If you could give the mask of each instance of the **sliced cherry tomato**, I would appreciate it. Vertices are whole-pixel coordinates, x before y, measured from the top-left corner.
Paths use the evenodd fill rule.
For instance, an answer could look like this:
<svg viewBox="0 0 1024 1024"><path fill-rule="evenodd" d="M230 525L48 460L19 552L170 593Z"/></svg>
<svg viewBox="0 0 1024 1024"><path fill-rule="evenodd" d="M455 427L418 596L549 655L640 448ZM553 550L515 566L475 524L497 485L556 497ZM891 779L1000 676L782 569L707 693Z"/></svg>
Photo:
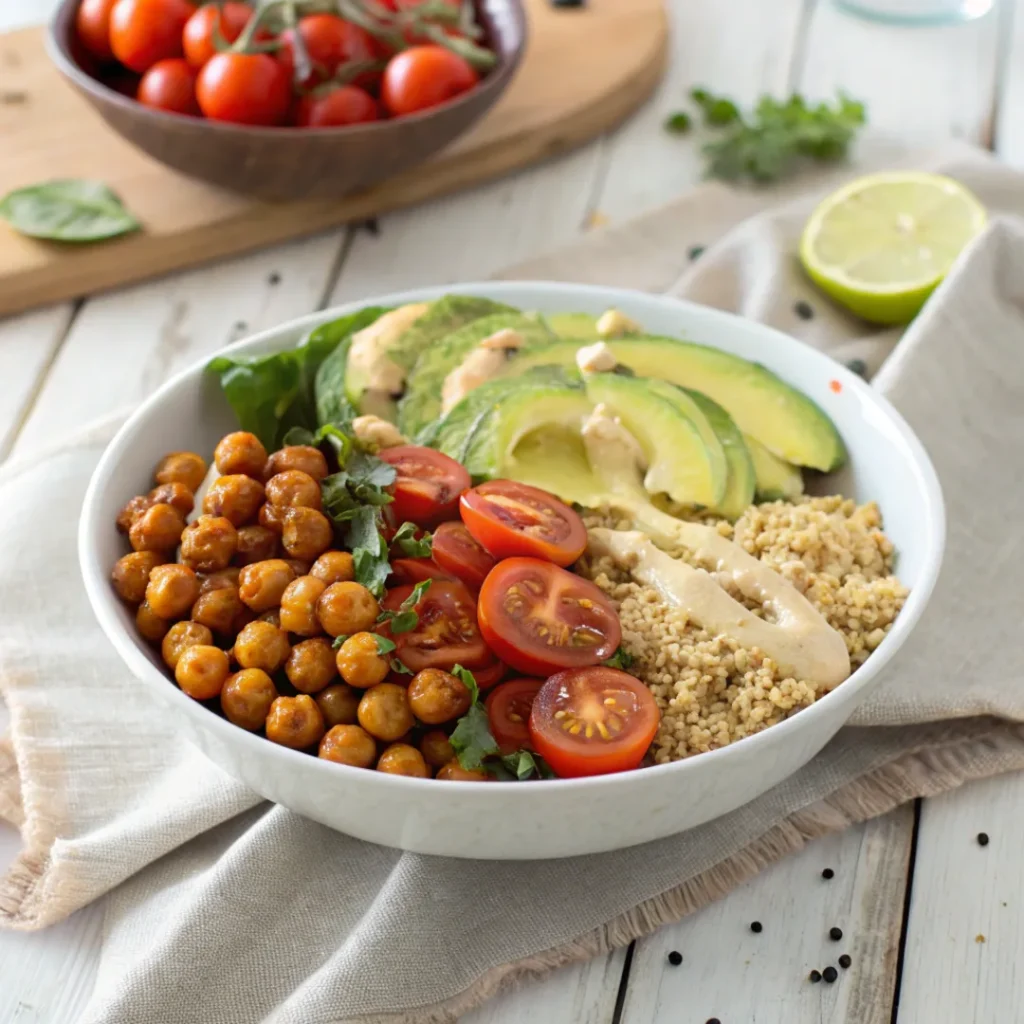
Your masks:
<svg viewBox="0 0 1024 1024"><path fill-rule="evenodd" d="M372 37L363 28L332 14L310 14L300 19L298 29L312 65L311 72L299 85L308 86L331 79L342 65L351 62L368 62L374 60L377 54ZM277 57L286 68L290 79L295 77L296 62L294 29L289 29L281 34L281 47ZM369 85L380 79L379 73L367 72L353 80L360 85Z"/></svg>
<svg viewBox="0 0 1024 1024"><path fill-rule="evenodd" d="M195 10L194 5L184 0L119 0L110 11L109 42L114 56L129 69L141 74L159 60L183 55L182 33L185 25Z"/></svg>
<svg viewBox="0 0 1024 1024"><path fill-rule="evenodd" d="M117 0L82 0L76 12L76 30L79 40L92 55L101 60L110 60L113 56L109 36L111 11Z"/></svg>
<svg viewBox="0 0 1024 1024"><path fill-rule="evenodd" d="M529 720L534 699L544 684L543 680L523 677L507 681L496 687L488 696L485 703L491 732L498 744L502 754L509 754L521 749L533 749L529 729Z"/></svg>
<svg viewBox="0 0 1024 1024"><path fill-rule="evenodd" d="M479 594L478 621L485 641L498 657L518 671L535 676L545 676L564 669L598 665L613 655L621 640L621 625L613 605L596 585L549 562L528 558L510 558L498 563L486 579Z"/></svg>
<svg viewBox="0 0 1024 1024"><path fill-rule="evenodd" d="M529 721L529 730L534 748L560 777L574 777L613 773L638 768L657 731L660 715L654 696L642 682L622 671L602 667L568 670L551 676L534 698Z"/></svg>
<svg viewBox="0 0 1024 1024"><path fill-rule="evenodd" d="M414 673L426 668L450 669L458 664L474 672L494 666L496 659L483 640L476 618L476 602L469 590L459 581L434 580L415 607L419 621L412 630L392 635L388 623L381 623L378 632L389 636L396 644L395 656ZM384 609L397 612L414 589L410 584L390 590L381 604Z"/></svg>
<svg viewBox="0 0 1024 1024"><path fill-rule="evenodd" d="M388 507L388 514L396 522L410 521L420 526L431 527L441 522L457 518L459 495L470 487L471 481L467 470L455 460L440 452L422 446L405 445L384 449L377 456L397 469L397 480L387 488L394 500Z"/></svg>
<svg viewBox="0 0 1024 1024"><path fill-rule="evenodd" d="M232 43L239 37L253 13L252 7L237 0L227 0L221 4L206 3L190 17L183 30L182 38L185 57L197 71L218 52L214 43L214 31L217 26L225 42ZM257 38L267 37L269 33L257 31Z"/></svg>
<svg viewBox="0 0 1024 1024"><path fill-rule="evenodd" d="M464 58L439 45L422 45L411 47L393 56L385 68L381 86L381 98L386 109L394 116L407 115L443 104L474 87L479 79L478 74Z"/></svg>
<svg viewBox="0 0 1024 1024"><path fill-rule="evenodd" d="M242 124L271 126L283 123L290 107L291 90L287 74L279 62L266 54L254 54L223 52L212 57L199 72L196 89L199 105L204 115L209 119Z"/></svg>
<svg viewBox="0 0 1024 1024"><path fill-rule="evenodd" d="M483 668L473 670L473 674L479 689L484 691L489 689L502 680L508 671L507 666L500 661L496 661L493 665Z"/></svg>
<svg viewBox="0 0 1024 1024"><path fill-rule="evenodd" d="M298 101L295 119L296 124L303 127L334 127L373 122L380 119L380 112L377 102L363 89L350 84L330 88L325 94L304 96Z"/></svg>
<svg viewBox="0 0 1024 1024"><path fill-rule="evenodd" d="M495 560L473 537L462 522L447 522L441 524L433 534L432 549L434 561L443 569L458 578L474 591L479 591L487 575L496 564Z"/></svg>
<svg viewBox="0 0 1024 1024"><path fill-rule="evenodd" d="M391 560L392 575L398 585L403 585L419 583L426 579L451 581L453 577L442 569L430 558L399 558Z"/></svg>
<svg viewBox="0 0 1024 1024"><path fill-rule="evenodd" d="M156 63L149 68L140 80L137 93L137 101L147 106L175 113L194 116L200 113L195 93L196 72L184 58L167 58Z"/></svg>
<svg viewBox="0 0 1024 1024"><path fill-rule="evenodd" d="M587 534L583 522L574 510L546 491L510 480L495 480L480 485L462 495L460 502L461 517L472 536L496 559L520 556L540 558L564 567L576 561L586 548Z"/></svg>

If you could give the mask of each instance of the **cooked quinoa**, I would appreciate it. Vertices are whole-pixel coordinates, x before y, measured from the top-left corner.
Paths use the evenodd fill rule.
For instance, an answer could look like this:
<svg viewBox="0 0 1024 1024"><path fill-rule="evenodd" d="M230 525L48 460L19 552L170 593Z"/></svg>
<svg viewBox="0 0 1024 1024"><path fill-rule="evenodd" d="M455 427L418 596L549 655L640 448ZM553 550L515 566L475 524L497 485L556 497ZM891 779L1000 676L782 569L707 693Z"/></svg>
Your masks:
<svg viewBox="0 0 1024 1024"><path fill-rule="evenodd" d="M721 747L771 726L813 703L826 689L811 682L783 677L775 663L757 648L745 649L727 635L713 636L690 620L681 610L667 605L654 588L637 583L610 558L584 559L578 568L608 594L618 609L623 631L623 647L635 659L630 670L651 688L663 716L651 751L655 762L661 764ZM893 546L882 531L881 515L874 501L861 506L836 495L754 505L733 525L720 520L716 529L774 568L799 590L845 638L853 669L862 664L883 639L904 604L908 592L893 574ZM600 511L586 518L587 525L629 529L632 523ZM671 552L692 562L685 549Z"/></svg>

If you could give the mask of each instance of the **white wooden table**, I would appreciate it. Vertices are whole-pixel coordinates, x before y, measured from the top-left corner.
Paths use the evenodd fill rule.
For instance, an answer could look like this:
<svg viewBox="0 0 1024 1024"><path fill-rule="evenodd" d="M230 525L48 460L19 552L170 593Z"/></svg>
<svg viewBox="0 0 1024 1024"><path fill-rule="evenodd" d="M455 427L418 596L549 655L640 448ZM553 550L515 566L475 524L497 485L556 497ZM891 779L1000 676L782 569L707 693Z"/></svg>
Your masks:
<svg viewBox="0 0 1024 1024"><path fill-rule="evenodd" d="M763 91L831 95L838 86L867 103L872 127L924 142L960 137L992 147L1011 163L1024 164L1024 0L1004 0L996 15L970 25L938 30L901 30L871 25L837 13L828 0L673 0L672 65L658 96L621 129L560 160L486 187L382 219L378 236L353 227L142 285L0 321L0 458L26 451L116 407L141 399L171 374L240 335L334 303L410 286L477 278L576 237L597 222L619 222L678 195L701 176L695 143L665 136L660 123L698 82L750 103ZM817 843L757 878L716 905L635 945L497 999L467 1018L463 1024L700 1024L713 1016L728 1024L1013 1024L1024 1021L1024 777L980 783ZM41 934L0 933L0 1024L72 1024L91 992L102 931L102 903ZM836 984L809 984L807 973L835 960L840 947L826 938L831 924L842 926L853 963ZM0 0L0 30L46 18L56 0ZM17 853L18 836L0 825L0 869ZM671 950L683 953L682 966L667 966ZM974 838L982 829L992 836L983 850ZM754 919L764 923L760 935L748 929Z"/></svg>

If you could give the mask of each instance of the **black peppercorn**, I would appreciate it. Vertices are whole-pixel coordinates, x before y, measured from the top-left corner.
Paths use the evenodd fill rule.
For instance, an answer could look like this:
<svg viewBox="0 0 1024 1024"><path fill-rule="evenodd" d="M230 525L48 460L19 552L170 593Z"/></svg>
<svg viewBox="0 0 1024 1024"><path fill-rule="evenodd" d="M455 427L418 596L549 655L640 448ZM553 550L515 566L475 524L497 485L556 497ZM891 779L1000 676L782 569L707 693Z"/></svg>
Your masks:
<svg viewBox="0 0 1024 1024"><path fill-rule="evenodd" d="M834 983L838 977L838 973L834 966L827 966L822 973L823 980L827 983Z"/></svg>
<svg viewBox="0 0 1024 1024"><path fill-rule="evenodd" d="M853 358L846 363L847 369L859 376L866 379L868 370L867 363L862 359L858 358Z"/></svg>
<svg viewBox="0 0 1024 1024"><path fill-rule="evenodd" d="M585 0L550 0L553 7L560 8L571 8L580 7L584 5Z"/></svg>
<svg viewBox="0 0 1024 1024"><path fill-rule="evenodd" d="M844 954L839 957L838 962L840 966L844 969L848 969L852 964L852 960L850 956L846 954Z"/></svg>
<svg viewBox="0 0 1024 1024"><path fill-rule="evenodd" d="M721 1024L720 1020L714 1017L707 1020L706 1024Z"/></svg>
<svg viewBox="0 0 1024 1024"><path fill-rule="evenodd" d="M814 311L810 304L804 300L800 300L795 304L794 309L795 312L798 317L804 320L811 320L814 316Z"/></svg>
<svg viewBox="0 0 1024 1024"><path fill-rule="evenodd" d="M701 245L693 245L688 251L688 258L691 262L697 259L705 252L705 246Z"/></svg>
<svg viewBox="0 0 1024 1024"><path fill-rule="evenodd" d="M678 966L683 962L683 956L677 951L672 950L668 955L668 960L671 965Z"/></svg>
<svg viewBox="0 0 1024 1024"><path fill-rule="evenodd" d="M979 845L984 847L988 845L990 840L988 834L984 832L980 832L977 837L977 841Z"/></svg>
<svg viewBox="0 0 1024 1024"><path fill-rule="evenodd" d="M843 932L840 928L833 926L829 931L829 936L833 941L837 941L841 940L843 936Z"/></svg>
<svg viewBox="0 0 1024 1024"><path fill-rule="evenodd" d="M750 930L755 933L761 933L763 929L762 923L758 921L753 921L750 925Z"/></svg>
<svg viewBox="0 0 1024 1024"><path fill-rule="evenodd" d="M272 286L276 285L280 283L281 277L279 273L275 271L271 273L268 277L268 284Z"/></svg>
<svg viewBox="0 0 1024 1024"><path fill-rule="evenodd" d="M812 983L819 983L822 979L822 974L817 970L812 970L809 975L809 981Z"/></svg>
<svg viewBox="0 0 1024 1024"><path fill-rule="evenodd" d="M826 868L821 873L823 879L830 880L834 877L834 870L830 868Z"/></svg>

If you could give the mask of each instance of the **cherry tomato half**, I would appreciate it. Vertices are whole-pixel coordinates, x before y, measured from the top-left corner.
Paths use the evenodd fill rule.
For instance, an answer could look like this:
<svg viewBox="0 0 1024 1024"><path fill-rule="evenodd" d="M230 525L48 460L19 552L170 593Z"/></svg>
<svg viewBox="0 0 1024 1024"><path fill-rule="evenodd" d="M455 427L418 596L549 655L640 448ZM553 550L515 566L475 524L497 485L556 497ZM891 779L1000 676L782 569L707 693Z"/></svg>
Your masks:
<svg viewBox="0 0 1024 1024"><path fill-rule="evenodd" d="M76 30L78 38L89 52L98 59L106 61L113 57L109 36L111 11L117 0L82 0L76 12Z"/></svg>
<svg viewBox="0 0 1024 1024"><path fill-rule="evenodd" d="M380 111L376 101L363 89L349 84L332 88L323 95L308 95L301 98L297 104L295 122L301 127L333 127L372 122L380 119Z"/></svg>
<svg viewBox="0 0 1024 1024"><path fill-rule="evenodd" d="M331 79L343 63L372 61L376 54L372 37L362 28L333 14L310 14L300 19L298 29L312 65L311 73L299 84L306 86ZM286 68L290 81L295 75L296 64L294 30L290 28L281 34L281 47L277 57ZM379 75L368 73L354 79L361 85L371 84Z"/></svg>
<svg viewBox="0 0 1024 1024"><path fill-rule="evenodd" d="M443 570L430 558L398 558L391 560L392 575L396 581L396 585L413 584L421 582L426 579L451 581L452 576Z"/></svg>
<svg viewBox="0 0 1024 1024"><path fill-rule="evenodd" d="M459 579L474 591L479 591L487 575L496 564L495 560L473 537L462 522L447 522L441 524L434 533L432 545L433 559L440 567Z"/></svg>
<svg viewBox="0 0 1024 1024"><path fill-rule="evenodd" d="M394 500L388 507L388 514L396 522L410 521L420 526L431 527L443 521L458 518L458 498L471 484L469 473L461 464L443 453L422 446L404 445L385 449L379 452L378 457L397 468L397 480L386 489Z"/></svg>
<svg viewBox="0 0 1024 1024"><path fill-rule="evenodd" d="M475 599L468 589L458 581L434 580L415 607L419 621L412 630L392 635L388 623L381 623L378 632L389 637L396 643L395 655L413 674L425 668L450 669L458 664L474 672L492 667L496 659L483 640L477 621ZM411 585L396 587L388 592L382 603L384 609L397 612L414 589Z"/></svg>
<svg viewBox="0 0 1024 1024"><path fill-rule="evenodd" d="M188 20L183 30L182 38L184 54L190 65L198 70L218 52L214 43L214 28L218 26L221 35L226 42L233 43L240 35L254 12L247 4L233 0L228 0L220 5L209 3L199 8ZM268 34L257 31L257 38Z"/></svg>
<svg viewBox="0 0 1024 1024"><path fill-rule="evenodd" d="M499 661L495 661L493 665L473 670L473 674L480 691L486 691L502 680L508 672L507 666Z"/></svg>
<svg viewBox="0 0 1024 1024"><path fill-rule="evenodd" d="M488 696L485 703L491 732L498 744L502 754L509 754L521 749L532 749L529 731L529 720L534 699L544 684L543 680L523 677L507 681L496 687Z"/></svg>
<svg viewBox="0 0 1024 1024"><path fill-rule="evenodd" d="M148 69L140 81L137 93L137 100L146 106L184 115L198 115L200 112L195 93L196 72L184 58L167 58L157 62Z"/></svg>
<svg viewBox="0 0 1024 1024"><path fill-rule="evenodd" d="M439 45L422 45L411 47L395 55L386 65L381 86L381 98L386 109L394 116L407 115L443 104L474 87L479 80L477 73L464 58Z"/></svg>
<svg viewBox="0 0 1024 1024"><path fill-rule="evenodd" d="M291 90L287 74L279 62L266 54L251 54L224 52L213 56L199 72L196 88L197 98L203 114L209 119L242 124L268 126L279 125L285 120L290 106Z"/></svg>
<svg viewBox="0 0 1024 1024"><path fill-rule="evenodd" d="M159 60L171 57L180 57L183 53L182 34L185 25L195 10L194 5L184 0L119 0L110 11L109 42L114 56L129 69L141 74Z"/></svg>
<svg viewBox="0 0 1024 1024"><path fill-rule="evenodd" d="M621 640L621 627L616 611L609 600L596 585L549 562L528 558L510 558L499 563L486 578L479 595L478 620L484 640L497 656L518 671L535 676L545 676L564 669L598 665L613 655Z"/></svg>
<svg viewBox="0 0 1024 1024"><path fill-rule="evenodd" d="M460 514L468 530L481 546L497 559L519 556L540 558L564 567L576 561L586 548L587 534L583 522L576 512L549 492L510 480L495 480L480 485L463 494L460 500Z"/></svg>
<svg viewBox="0 0 1024 1024"><path fill-rule="evenodd" d="M643 683L623 671L602 667L569 670L552 676L541 688L534 699L529 721L529 730L534 749L545 759L558 776L569 777L614 773L638 768L657 731L660 715L653 695Z"/></svg>

